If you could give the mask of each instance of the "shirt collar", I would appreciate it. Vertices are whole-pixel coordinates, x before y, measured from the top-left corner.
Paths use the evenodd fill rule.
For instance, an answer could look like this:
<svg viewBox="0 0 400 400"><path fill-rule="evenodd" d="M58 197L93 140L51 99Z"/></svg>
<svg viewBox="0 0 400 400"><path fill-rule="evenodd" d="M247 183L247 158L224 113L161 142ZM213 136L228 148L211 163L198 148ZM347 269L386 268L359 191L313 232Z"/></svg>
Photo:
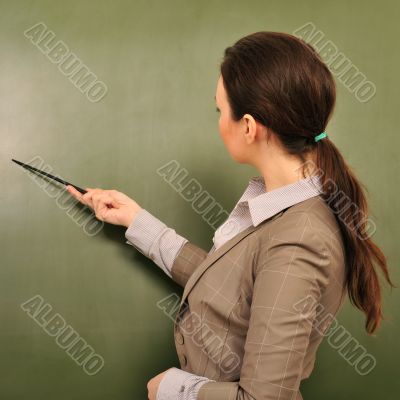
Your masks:
<svg viewBox="0 0 400 400"><path fill-rule="evenodd" d="M272 190L267 192L265 190L265 183L262 176L255 176L250 179L249 184L245 191L239 200L237 204L246 203L248 204L249 209L253 225L255 226L286 208L316 196L322 193L322 188L319 176L315 175L314 176L305 178L295 182Z"/></svg>

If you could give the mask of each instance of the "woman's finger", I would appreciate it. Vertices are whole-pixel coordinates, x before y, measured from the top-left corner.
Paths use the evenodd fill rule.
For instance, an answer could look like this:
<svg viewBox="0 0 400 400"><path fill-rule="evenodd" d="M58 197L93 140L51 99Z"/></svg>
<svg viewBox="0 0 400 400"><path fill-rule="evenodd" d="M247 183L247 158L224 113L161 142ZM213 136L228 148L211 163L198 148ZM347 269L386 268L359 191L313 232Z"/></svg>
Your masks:
<svg viewBox="0 0 400 400"><path fill-rule="evenodd" d="M95 188L97 189L92 189L87 191L87 193L83 194L82 199L85 203L88 206L93 209L94 209L93 198L94 195L100 193L104 191L101 189Z"/></svg>
<svg viewBox="0 0 400 400"><path fill-rule="evenodd" d="M66 189L74 198L81 202L83 202L82 199L82 193L81 193L76 189L72 186L71 185L67 185Z"/></svg>
<svg viewBox="0 0 400 400"><path fill-rule="evenodd" d="M112 198L106 195L101 197L95 205L95 213L97 218L101 220L107 222L114 223L117 221L115 220L116 216L115 214L116 208L114 202Z"/></svg>
<svg viewBox="0 0 400 400"><path fill-rule="evenodd" d="M103 208L107 206L108 204L111 208L113 206L114 202L113 203L113 198L105 191L101 192L103 193L95 193L92 197L92 201L94 208L95 212L99 210L99 208Z"/></svg>
<svg viewBox="0 0 400 400"><path fill-rule="evenodd" d="M81 203L88 206L93 208L92 200L92 195L93 195L95 191L99 191L101 189L94 189L86 188L87 192L88 193L83 194L81 193L71 185L67 185L67 191L76 199Z"/></svg>

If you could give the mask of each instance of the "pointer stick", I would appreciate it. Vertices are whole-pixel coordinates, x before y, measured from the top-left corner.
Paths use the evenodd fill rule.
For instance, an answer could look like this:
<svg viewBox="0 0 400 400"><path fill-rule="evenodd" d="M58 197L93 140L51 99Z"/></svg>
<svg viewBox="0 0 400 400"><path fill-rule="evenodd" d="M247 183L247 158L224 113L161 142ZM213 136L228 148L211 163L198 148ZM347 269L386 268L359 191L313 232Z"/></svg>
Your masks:
<svg viewBox="0 0 400 400"><path fill-rule="evenodd" d="M21 162L14 159L11 160L16 163L29 170L32 170L44 175L52 179L65 185L65 186L69 185L72 186L81 193L83 194L87 193L87 191L62 179L52 175L48 173L37 169L27 164Z"/></svg>

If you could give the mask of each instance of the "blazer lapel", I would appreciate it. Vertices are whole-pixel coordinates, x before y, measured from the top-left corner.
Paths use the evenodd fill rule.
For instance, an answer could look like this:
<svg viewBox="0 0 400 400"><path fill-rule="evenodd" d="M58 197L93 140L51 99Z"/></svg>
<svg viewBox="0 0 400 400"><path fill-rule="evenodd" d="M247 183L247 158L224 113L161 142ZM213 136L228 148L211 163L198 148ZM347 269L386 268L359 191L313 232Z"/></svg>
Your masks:
<svg viewBox="0 0 400 400"><path fill-rule="evenodd" d="M234 246L247 236L254 231L258 229L265 223L269 221L282 214L284 212L282 211L265 220L255 227L252 225L239 233L214 251L210 256L206 257L202 263L196 269L188 280L183 292L181 301L180 306L181 307L188 295L204 272L209 268L221 257Z"/></svg>

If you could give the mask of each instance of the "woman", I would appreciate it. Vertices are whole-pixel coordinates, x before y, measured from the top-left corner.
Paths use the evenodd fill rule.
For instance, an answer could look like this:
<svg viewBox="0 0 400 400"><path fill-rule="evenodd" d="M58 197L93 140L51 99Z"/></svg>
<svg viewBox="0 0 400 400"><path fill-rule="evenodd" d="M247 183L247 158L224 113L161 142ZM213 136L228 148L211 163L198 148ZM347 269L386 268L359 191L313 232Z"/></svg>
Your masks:
<svg viewBox="0 0 400 400"><path fill-rule="evenodd" d="M301 381L311 375L317 350L345 299L346 290L352 303L366 314L366 332L373 335L382 320L381 291L377 273L378 266L390 285L394 286L390 279L384 254L371 240L369 231L374 222L368 219L366 198L361 185L332 141L324 131L333 112L335 101L335 83L330 71L312 47L305 42L289 34L263 31L248 35L226 49L222 63L215 96L219 118L219 133L234 161L253 165L262 175L253 177L226 221L215 231L213 248L207 253L178 234L121 192L87 188L88 193L82 195L69 185L68 189L78 200L94 209L99 220L126 226L127 241L150 258L185 289L175 323L175 342L182 369L170 368L148 382L148 398L152 400L179 399L303 399L299 390Z"/></svg>

